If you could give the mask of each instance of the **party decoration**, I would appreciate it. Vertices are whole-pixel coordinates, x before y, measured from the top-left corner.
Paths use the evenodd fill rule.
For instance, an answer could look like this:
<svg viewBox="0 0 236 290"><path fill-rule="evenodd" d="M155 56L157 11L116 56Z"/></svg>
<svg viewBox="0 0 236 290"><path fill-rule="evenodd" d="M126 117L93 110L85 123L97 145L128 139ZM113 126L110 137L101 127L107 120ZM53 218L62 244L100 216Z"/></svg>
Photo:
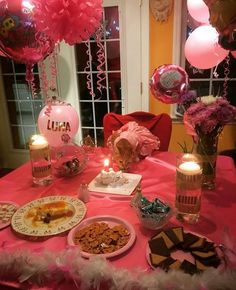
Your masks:
<svg viewBox="0 0 236 290"><path fill-rule="evenodd" d="M127 170L130 164L139 160L146 156L151 155L154 150L158 150L160 146L160 142L159 138L153 135L146 127L140 126L136 122L132 121L125 124L118 130L113 132L113 134L108 138L107 145L112 150L113 159L119 166L123 170Z"/></svg>
<svg viewBox="0 0 236 290"><path fill-rule="evenodd" d="M173 0L150 0L150 8L153 15L156 20L156 21L160 21L162 22L167 21L168 18L172 11L173 5Z"/></svg>
<svg viewBox="0 0 236 290"><path fill-rule="evenodd" d="M30 251L26 249L16 251L12 251L8 242L4 241L5 246L3 251L0 252L0 276L3 281L13 282L17 281L32 288L44 287L54 289L64 289L70 285L79 285L79 289L102 289L106 290L111 289L155 289L170 290L170 284L173 289L180 289L180 284L182 290L197 289L207 290L222 289L235 290L235 285L236 273L235 266L225 270L222 274L219 269L210 269L196 275L189 275L181 271L170 271L167 273L164 271L147 271L129 270L122 268L116 268L108 261L98 255L94 255L89 259L82 258L78 247L72 247L64 249L60 251ZM188 285L194 285L193 287Z"/></svg>
<svg viewBox="0 0 236 290"><path fill-rule="evenodd" d="M28 67L27 75L28 73L28 79L32 78L31 69L32 69L32 65L42 60L50 53L51 53L54 47L54 43L49 37L42 33L38 31L35 25L34 18L34 6L31 0L26 1L20 0L0 0L0 50L7 56L15 61L26 64Z"/></svg>
<svg viewBox="0 0 236 290"><path fill-rule="evenodd" d="M59 0L32 0L35 6L35 20L37 27L40 31L45 33L56 42L64 40L67 44L73 45L79 43L83 40L87 41L90 37L97 29L99 27L102 16L102 0L95 0L91 1L85 0L75 0L71 1Z"/></svg>
<svg viewBox="0 0 236 290"><path fill-rule="evenodd" d="M166 64L168 65L163 65L154 70L153 74L150 81L150 87L151 91L155 98L165 103L169 104L173 103L177 103L182 95L187 92L189 79L187 74L185 70L179 66L170 64Z"/></svg>
<svg viewBox="0 0 236 290"><path fill-rule="evenodd" d="M207 6L204 2L203 0L188 0L187 3L187 8L190 15L196 20L201 23L208 24L209 22L209 10Z"/></svg>
<svg viewBox="0 0 236 290"><path fill-rule="evenodd" d="M232 33L235 31L236 27L236 4L235 0L204 0L209 9L210 15L210 22L212 26L216 28L216 29L219 33L221 35L229 36L231 38Z"/></svg>
<svg viewBox="0 0 236 290"><path fill-rule="evenodd" d="M204 25L195 29L190 35L187 40L185 44L185 55L190 64L195 67L201 69L208 69L213 67L219 64L228 55L229 51L222 48L218 43L218 34L215 28L209 25Z"/></svg>
<svg viewBox="0 0 236 290"><path fill-rule="evenodd" d="M75 135L78 129L79 125L79 119L78 115L76 111L73 107L66 103L55 103L50 104L50 110L47 109L47 105L42 109L39 115L38 120L38 126L40 133L44 135L48 141L51 146L56 147L70 142Z"/></svg>

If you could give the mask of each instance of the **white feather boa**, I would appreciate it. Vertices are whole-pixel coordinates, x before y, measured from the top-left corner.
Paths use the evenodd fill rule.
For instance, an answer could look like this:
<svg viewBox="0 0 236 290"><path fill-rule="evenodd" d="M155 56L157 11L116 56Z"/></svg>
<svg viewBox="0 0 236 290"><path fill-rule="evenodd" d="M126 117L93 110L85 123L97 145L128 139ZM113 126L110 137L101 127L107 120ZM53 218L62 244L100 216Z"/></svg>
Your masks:
<svg viewBox="0 0 236 290"><path fill-rule="evenodd" d="M0 279L6 281L17 281L20 283L27 283L28 285L41 287L46 286L52 287L55 289L64 289L56 285L58 285L66 281L71 282L79 289L90 289L129 290L148 290L152 289L165 290L232 290L236 290L236 270L230 269L220 273L217 269L208 270L199 275L192 275L186 274L180 271L171 271L167 273L160 271L151 271L151 272L136 270L131 272L125 269L119 269L114 267L107 261L100 257L94 257L89 260L82 259L79 251L75 248L69 248L56 253L46 251L39 254L34 252L26 251L11 252L5 251L0 251Z"/></svg>

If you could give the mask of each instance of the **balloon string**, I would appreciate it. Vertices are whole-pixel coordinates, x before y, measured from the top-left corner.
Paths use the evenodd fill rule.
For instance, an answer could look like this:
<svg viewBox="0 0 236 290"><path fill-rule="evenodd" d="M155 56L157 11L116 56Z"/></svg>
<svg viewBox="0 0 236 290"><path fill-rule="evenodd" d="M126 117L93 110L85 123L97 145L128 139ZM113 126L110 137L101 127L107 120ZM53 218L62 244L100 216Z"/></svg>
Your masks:
<svg viewBox="0 0 236 290"><path fill-rule="evenodd" d="M42 61L41 61L38 63L40 71L39 77L40 81L40 87L43 94L43 96L46 100L47 102L48 98L48 81L46 71L46 67L44 62Z"/></svg>
<svg viewBox="0 0 236 290"><path fill-rule="evenodd" d="M35 65L31 64L27 64L26 67L26 81L27 81L32 94L32 98L34 99L37 95L36 93L36 89L34 80L33 67Z"/></svg>
<svg viewBox="0 0 236 290"><path fill-rule="evenodd" d="M98 78L97 83L97 88L99 91L102 98L102 89L106 87L101 83L106 79L106 77L103 68L105 64L105 49L103 44L102 43L102 37L104 34L104 29L102 25L101 25L97 31L96 34L96 40L98 48L97 55L98 62L97 69L98 70L97 77Z"/></svg>
<svg viewBox="0 0 236 290"><path fill-rule="evenodd" d="M89 45L89 41L88 41L84 43L87 47L86 54L88 55L88 59L86 63L86 66L84 70L87 74L86 78L87 80L86 85L87 83L87 89L89 90L89 94L93 97L91 98L95 98L95 95L92 89L92 84L90 70L90 58Z"/></svg>
<svg viewBox="0 0 236 290"><path fill-rule="evenodd" d="M225 60L224 67L224 78L223 89L223 93L222 97L227 99L228 85L229 78L230 68L229 70L230 63L230 59L229 55L228 55Z"/></svg>
<svg viewBox="0 0 236 290"><path fill-rule="evenodd" d="M58 52L55 47L53 53L52 51L52 55L51 53L49 57L50 67L51 76L50 85L50 90L54 92L57 91L57 64Z"/></svg>

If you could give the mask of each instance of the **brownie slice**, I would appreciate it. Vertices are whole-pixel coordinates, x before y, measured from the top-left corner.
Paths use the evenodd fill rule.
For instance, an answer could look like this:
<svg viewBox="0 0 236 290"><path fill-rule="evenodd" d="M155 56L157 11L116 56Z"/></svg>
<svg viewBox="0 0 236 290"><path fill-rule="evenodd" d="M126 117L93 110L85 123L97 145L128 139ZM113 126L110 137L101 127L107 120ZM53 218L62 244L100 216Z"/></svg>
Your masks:
<svg viewBox="0 0 236 290"><path fill-rule="evenodd" d="M152 239L148 241L151 252L151 253L159 255L168 257L169 255L170 257L170 251L167 247L165 242L163 238L162 237L160 238Z"/></svg>
<svg viewBox="0 0 236 290"><path fill-rule="evenodd" d="M151 264L153 265L151 266L157 267L164 261L167 259L168 259L168 257L155 254L151 253L149 255Z"/></svg>
<svg viewBox="0 0 236 290"><path fill-rule="evenodd" d="M173 257L169 257L161 263L160 262L159 267L166 271L168 271L171 265L172 265L177 262L177 260L172 258Z"/></svg>
<svg viewBox="0 0 236 290"><path fill-rule="evenodd" d="M203 251L192 251L192 255L196 258L205 259L215 256L216 256L216 255L215 251L201 252Z"/></svg>
<svg viewBox="0 0 236 290"><path fill-rule="evenodd" d="M216 255L208 258L195 258L196 263L198 261L204 265L209 267L210 266L217 268L220 264L221 262L220 258Z"/></svg>
<svg viewBox="0 0 236 290"><path fill-rule="evenodd" d="M184 240L181 246L182 249L184 250L188 250L190 246L198 241L200 237L195 235L191 233L184 233Z"/></svg>
<svg viewBox="0 0 236 290"><path fill-rule="evenodd" d="M176 270L180 269L181 263L179 260L175 260L175 262L174 262L170 265L169 266L169 270Z"/></svg>
<svg viewBox="0 0 236 290"><path fill-rule="evenodd" d="M182 242L183 242L184 238L183 240L183 231L182 227L178 227L176 228L172 228L165 231L165 232L170 239L171 239L175 246Z"/></svg>
<svg viewBox="0 0 236 290"><path fill-rule="evenodd" d="M180 269L181 269L186 273L193 275L193 274L198 273L198 269L197 269L196 265L195 265L190 262L186 260L184 260L181 264Z"/></svg>
<svg viewBox="0 0 236 290"><path fill-rule="evenodd" d="M204 245L201 249L202 252L215 251L215 243L213 242L205 241Z"/></svg>
<svg viewBox="0 0 236 290"><path fill-rule="evenodd" d="M165 242L166 245L168 249L170 249L174 246L174 242L169 238L165 231L161 231L161 232L157 234L157 235L152 238L153 239L160 238L162 237Z"/></svg>
<svg viewBox="0 0 236 290"><path fill-rule="evenodd" d="M190 251L191 250L195 250L199 249L204 248L204 246L206 239L201 237L199 237L199 239L195 242L189 246Z"/></svg>

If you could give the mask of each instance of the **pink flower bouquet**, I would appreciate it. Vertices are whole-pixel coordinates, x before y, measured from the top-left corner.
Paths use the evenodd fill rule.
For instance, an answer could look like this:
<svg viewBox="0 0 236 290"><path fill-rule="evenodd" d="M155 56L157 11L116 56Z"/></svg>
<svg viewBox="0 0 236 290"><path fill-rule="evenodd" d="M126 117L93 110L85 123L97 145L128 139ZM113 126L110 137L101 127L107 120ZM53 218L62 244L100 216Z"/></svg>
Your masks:
<svg viewBox="0 0 236 290"><path fill-rule="evenodd" d="M118 130L113 132L113 133L108 139L107 143L108 147L112 150L113 159L119 166L122 170L127 170L130 164L139 160L151 154L154 150L158 150L160 146L160 142L159 138L153 135L146 127L140 126L135 122L129 122L123 126Z"/></svg>

